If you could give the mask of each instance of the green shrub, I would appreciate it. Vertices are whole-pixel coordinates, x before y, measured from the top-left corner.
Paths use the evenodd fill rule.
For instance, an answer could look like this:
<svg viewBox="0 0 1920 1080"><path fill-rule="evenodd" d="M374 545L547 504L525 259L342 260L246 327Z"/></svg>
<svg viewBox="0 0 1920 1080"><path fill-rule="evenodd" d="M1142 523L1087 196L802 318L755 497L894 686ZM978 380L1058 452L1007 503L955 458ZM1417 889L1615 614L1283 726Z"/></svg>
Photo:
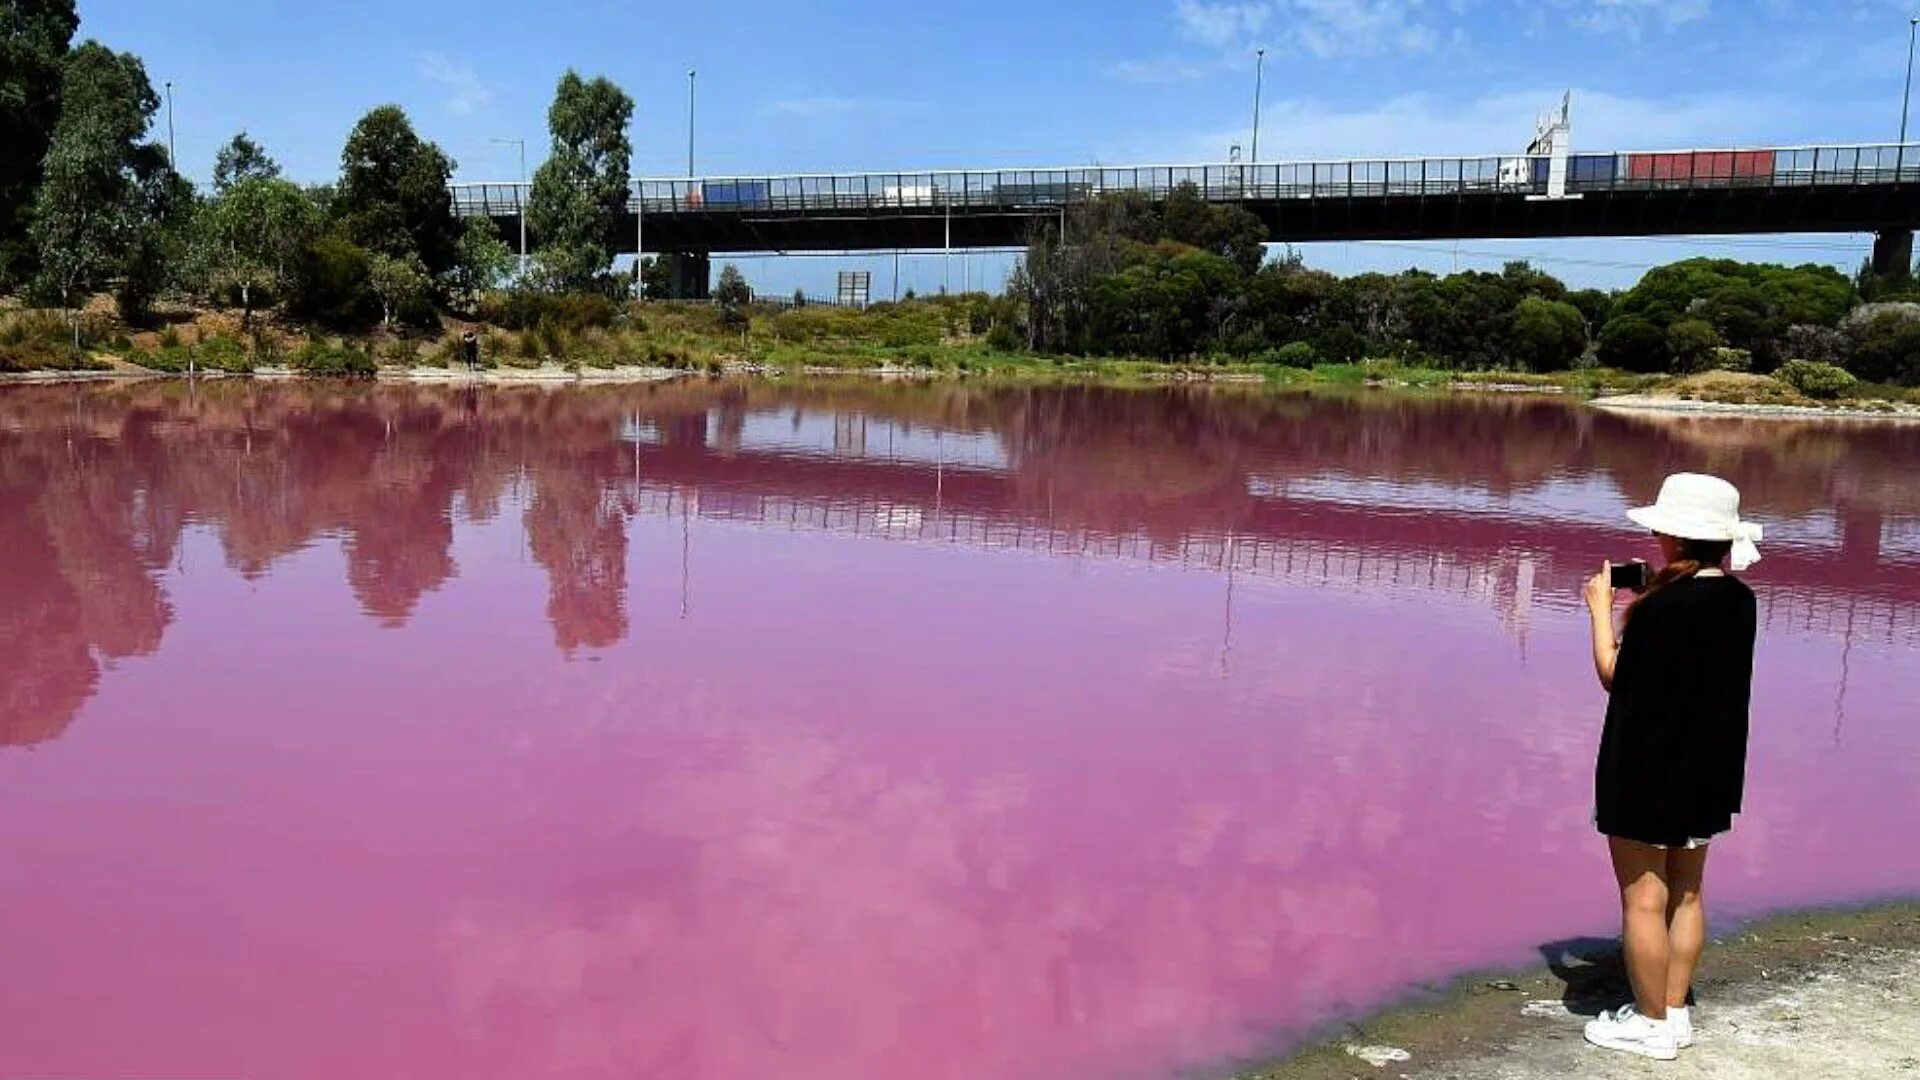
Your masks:
<svg viewBox="0 0 1920 1080"><path fill-rule="evenodd" d="M378 302L371 289L371 257L367 250L338 234L329 234L314 241L302 254L296 266L294 286L289 297L289 310L297 316L337 327L358 327L370 324L380 313Z"/></svg>
<svg viewBox="0 0 1920 1080"><path fill-rule="evenodd" d="M202 340L192 354L197 368L238 373L249 373L253 366L245 345L236 339L222 335L214 335Z"/></svg>
<svg viewBox="0 0 1920 1080"><path fill-rule="evenodd" d="M1753 368L1753 355L1748 349L1721 347L1716 350L1711 366L1711 370L1716 370L1743 373L1751 372Z"/></svg>
<svg viewBox="0 0 1920 1080"><path fill-rule="evenodd" d="M1258 361L1263 363L1296 368L1312 368L1319 358L1311 343L1304 341L1293 341L1267 351L1257 357Z"/></svg>
<svg viewBox="0 0 1920 1080"><path fill-rule="evenodd" d="M1666 335L1650 321L1637 315L1622 315L1610 319L1601 330L1596 342L1597 356L1601 365L1635 373L1660 373L1668 370L1670 361Z"/></svg>
<svg viewBox="0 0 1920 1080"><path fill-rule="evenodd" d="M1718 350L1723 344L1717 331L1712 324L1702 319L1688 318L1675 321L1668 329L1666 340L1673 370L1682 374L1699 372L1711 369Z"/></svg>
<svg viewBox="0 0 1920 1080"><path fill-rule="evenodd" d="M1774 372L1774 377L1808 397L1820 399L1831 399L1839 397L1858 382L1856 377L1841 367L1826 362L1794 359L1785 362Z"/></svg>
<svg viewBox="0 0 1920 1080"><path fill-rule="evenodd" d="M372 378L376 372L376 365L372 356L365 350L339 342L316 342L308 344L293 354L289 365L296 371L311 376L343 378Z"/></svg>
<svg viewBox="0 0 1920 1080"><path fill-rule="evenodd" d="M396 338L383 345L380 350L380 358L388 364L399 366L412 366L419 358L417 344L404 338Z"/></svg>
<svg viewBox="0 0 1920 1080"><path fill-rule="evenodd" d="M476 313L482 321L517 330L529 329L544 323L566 330L578 331L593 327L609 328L620 314L620 306L606 295L593 293L552 294L523 289L487 294L476 307Z"/></svg>

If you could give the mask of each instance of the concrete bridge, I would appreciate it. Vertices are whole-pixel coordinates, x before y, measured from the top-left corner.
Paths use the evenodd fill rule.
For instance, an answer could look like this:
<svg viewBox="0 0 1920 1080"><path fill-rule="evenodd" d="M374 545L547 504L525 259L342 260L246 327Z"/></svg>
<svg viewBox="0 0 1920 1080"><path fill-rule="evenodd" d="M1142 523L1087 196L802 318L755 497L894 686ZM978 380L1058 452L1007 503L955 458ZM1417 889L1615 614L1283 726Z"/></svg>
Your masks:
<svg viewBox="0 0 1920 1080"><path fill-rule="evenodd" d="M1270 242L1633 236L1700 234L1873 232L1875 268L1891 271L1911 264L1912 229L1920 223L1920 144L1847 145L1374 159L1331 161L742 176L636 180L613 242L616 251L673 255L682 294L703 295L709 253L941 249L1021 246L1074 205L1108 193L1135 192L1158 204L1184 184L1210 203L1241 205L1265 222ZM484 182L450 186L457 214L492 218L506 237L518 237L529 184Z"/></svg>

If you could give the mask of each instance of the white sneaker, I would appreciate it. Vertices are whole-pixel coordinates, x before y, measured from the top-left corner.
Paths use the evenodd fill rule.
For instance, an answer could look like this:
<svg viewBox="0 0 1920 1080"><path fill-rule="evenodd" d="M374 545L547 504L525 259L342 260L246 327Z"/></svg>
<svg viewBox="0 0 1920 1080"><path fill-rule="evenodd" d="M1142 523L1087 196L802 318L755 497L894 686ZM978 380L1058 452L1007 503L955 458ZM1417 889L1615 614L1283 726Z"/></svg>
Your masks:
<svg viewBox="0 0 1920 1080"><path fill-rule="evenodd" d="M1686 1049L1694 1044L1693 1028L1689 1009L1684 1007L1679 1008L1669 1007L1667 1011L1667 1024L1672 1033L1676 1049Z"/></svg>
<svg viewBox="0 0 1920 1080"><path fill-rule="evenodd" d="M1667 1022L1652 1020L1639 1014L1630 1003L1610 1013L1604 1011L1595 1019L1585 1025L1584 1034L1587 1041L1601 1047L1631 1053L1658 1060L1674 1060L1677 1056L1674 1034Z"/></svg>

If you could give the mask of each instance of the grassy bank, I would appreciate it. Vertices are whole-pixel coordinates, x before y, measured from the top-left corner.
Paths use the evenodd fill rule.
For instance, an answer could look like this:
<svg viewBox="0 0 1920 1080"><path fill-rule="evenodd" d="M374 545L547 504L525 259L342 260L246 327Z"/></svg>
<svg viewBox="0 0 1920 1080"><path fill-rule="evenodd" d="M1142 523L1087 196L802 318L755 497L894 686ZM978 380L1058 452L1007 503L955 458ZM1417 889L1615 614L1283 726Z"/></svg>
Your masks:
<svg viewBox="0 0 1920 1080"><path fill-rule="evenodd" d="M496 312L499 322L446 318L437 326L338 333L256 317L250 324L231 312L161 308L161 323L146 329L118 325L108 304L94 304L78 318L81 348L73 349L74 322L63 313L14 309L0 312L0 372L76 372L115 369L164 373L284 371L317 375L361 375L463 368L462 334L476 334L482 367L496 371L598 374L662 370L711 374L738 372L789 375L835 372L899 373L941 377L1143 385L1175 381L1221 381L1289 387L1381 385L1417 389L1523 389L1586 395L1635 394L1749 405L1818 405L1784 382L1757 376L1677 378L1590 367L1561 372L1465 371L1429 364L1382 360L1300 366L1277 362L1277 355L1166 360L1056 356L1020 351L990 339L976 305L958 297L876 305L862 312L821 306L781 310L760 306L733 315L707 305L652 303L636 307L570 303L532 310ZM1871 402L1920 404L1920 391L1857 383L1827 403L1849 405Z"/></svg>

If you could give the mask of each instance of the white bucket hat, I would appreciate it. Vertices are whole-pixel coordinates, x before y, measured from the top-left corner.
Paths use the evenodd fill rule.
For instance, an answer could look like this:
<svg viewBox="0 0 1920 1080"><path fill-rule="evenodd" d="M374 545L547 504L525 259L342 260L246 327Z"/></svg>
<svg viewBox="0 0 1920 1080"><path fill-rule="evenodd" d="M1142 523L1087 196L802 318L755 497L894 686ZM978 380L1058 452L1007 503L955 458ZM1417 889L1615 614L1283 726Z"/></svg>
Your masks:
<svg viewBox="0 0 1920 1080"><path fill-rule="evenodd" d="M1633 522L1655 532L1682 539L1732 542L1729 562L1733 570L1742 571L1760 560L1757 542L1763 537L1760 524L1739 520L1739 490L1721 478L1701 474L1677 473L1665 479L1654 506L1631 509L1627 515Z"/></svg>

